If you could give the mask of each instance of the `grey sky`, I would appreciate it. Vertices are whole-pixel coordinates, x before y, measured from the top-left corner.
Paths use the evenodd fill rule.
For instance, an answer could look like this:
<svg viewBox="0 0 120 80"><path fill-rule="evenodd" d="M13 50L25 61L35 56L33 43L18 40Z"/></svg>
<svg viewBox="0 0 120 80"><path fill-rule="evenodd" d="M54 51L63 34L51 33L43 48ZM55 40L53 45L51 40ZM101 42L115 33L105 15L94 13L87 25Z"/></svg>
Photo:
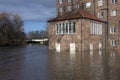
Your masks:
<svg viewBox="0 0 120 80"><path fill-rule="evenodd" d="M56 12L54 11L56 10L55 7L55 2L56 4L55 0L0 0L0 12L7 12L15 14L19 14L22 18L24 20L42 20L40 21L46 20L51 17L54 17Z"/></svg>

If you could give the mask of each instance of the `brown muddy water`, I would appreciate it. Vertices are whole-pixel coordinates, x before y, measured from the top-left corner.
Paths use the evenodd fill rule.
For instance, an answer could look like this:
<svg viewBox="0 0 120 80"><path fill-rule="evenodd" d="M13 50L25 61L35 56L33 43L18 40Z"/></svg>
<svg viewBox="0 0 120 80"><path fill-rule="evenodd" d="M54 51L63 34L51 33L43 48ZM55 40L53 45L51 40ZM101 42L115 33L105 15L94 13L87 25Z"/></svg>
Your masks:
<svg viewBox="0 0 120 80"><path fill-rule="evenodd" d="M67 51L58 53L54 51L48 51L48 47L47 46L31 45L33 46L18 47L0 48L0 80L120 80L120 52L108 51L110 52L101 51L97 51L75 52L71 52Z"/></svg>

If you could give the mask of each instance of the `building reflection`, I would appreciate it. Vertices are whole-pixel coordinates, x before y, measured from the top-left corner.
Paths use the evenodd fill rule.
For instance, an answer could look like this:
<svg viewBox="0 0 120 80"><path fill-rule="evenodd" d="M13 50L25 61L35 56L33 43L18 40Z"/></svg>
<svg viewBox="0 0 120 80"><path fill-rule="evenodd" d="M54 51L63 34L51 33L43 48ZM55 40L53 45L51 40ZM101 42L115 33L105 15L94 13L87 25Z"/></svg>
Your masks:
<svg viewBox="0 0 120 80"><path fill-rule="evenodd" d="M50 80L120 80L119 74L120 76L120 64L119 59L120 61L120 54L115 53L115 52L113 53L109 53L111 52L106 53L103 51L91 51L93 52L88 51L82 52L82 53L78 51L76 52L62 51L64 52L55 53L54 51L50 51L49 54L49 70Z"/></svg>

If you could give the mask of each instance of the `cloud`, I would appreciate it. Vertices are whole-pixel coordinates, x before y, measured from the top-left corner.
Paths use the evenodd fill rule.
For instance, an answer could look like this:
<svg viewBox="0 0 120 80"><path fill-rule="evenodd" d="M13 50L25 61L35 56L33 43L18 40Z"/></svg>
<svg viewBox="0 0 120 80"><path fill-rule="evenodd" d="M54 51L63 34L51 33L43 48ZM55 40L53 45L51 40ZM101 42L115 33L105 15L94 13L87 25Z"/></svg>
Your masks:
<svg viewBox="0 0 120 80"><path fill-rule="evenodd" d="M0 0L0 12L7 12L15 14L19 14L22 18L24 20L37 20L42 21L46 20L51 17L55 16L55 12L56 14L55 9L56 11L55 6L56 0Z"/></svg>

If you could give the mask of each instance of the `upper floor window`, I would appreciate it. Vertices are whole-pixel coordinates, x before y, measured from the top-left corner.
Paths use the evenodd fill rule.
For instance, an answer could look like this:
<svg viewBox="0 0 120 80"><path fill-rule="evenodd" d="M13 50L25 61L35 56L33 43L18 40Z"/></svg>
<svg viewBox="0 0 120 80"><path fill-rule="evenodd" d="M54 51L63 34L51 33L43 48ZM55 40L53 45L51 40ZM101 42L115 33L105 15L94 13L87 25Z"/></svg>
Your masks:
<svg viewBox="0 0 120 80"><path fill-rule="evenodd" d="M76 32L75 27L75 22L68 22L64 23L57 23L56 26L56 34L74 34Z"/></svg>
<svg viewBox="0 0 120 80"><path fill-rule="evenodd" d="M115 34L116 32L116 28L115 27L111 27L110 30L110 31L111 34Z"/></svg>
<svg viewBox="0 0 120 80"><path fill-rule="evenodd" d="M117 3L117 0L112 0L112 4L113 4Z"/></svg>
<svg viewBox="0 0 120 80"><path fill-rule="evenodd" d="M100 11L99 13L98 11L98 18L103 18L104 14L104 13Z"/></svg>
<svg viewBox="0 0 120 80"><path fill-rule="evenodd" d="M72 6L69 6L67 7L68 11L72 11Z"/></svg>
<svg viewBox="0 0 120 80"><path fill-rule="evenodd" d="M59 3L62 4L63 2L63 0L59 0Z"/></svg>
<svg viewBox="0 0 120 80"><path fill-rule="evenodd" d="M63 8L61 8L63 7L59 8L59 12L62 12L60 13L64 12Z"/></svg>
<svg viewBox="0 0 120 80"><path fill-rule="evenodd" d="M79 6L81 5L77 4L76 3L75 8L79 8L78 9L81 7Z"/></svg>
<svg viewBox="0 0 120 80"><path fill-rule="evenodd" d="M86 8L90 8L91 6L91 2L87 2L86 4Z"/></svg>
<svg viewBox="0 0 120 80"><path fill-rule="evenodd" d="M98 0L98 6L103 6L103 0Z"/></svg>
<svg viewBox="0 0 120 80"><path fill-rule="evenodd" d="M90 34L102 34L102 24L93 22L91 22L90 27Z"/></svg>
<svg viewBox="0 0 120 80"><path fill-rule="evenodd" d="M116 40L112 40L111 42L111 46L116 46L117 45L117 41Z"/></svg>
<svg viewBox="0 0 120 80"><path fill-rule="evenodd" d="M111 16L116 16L117 14L117 10L111 10Z"/></svg>
<svg viewBox="0 0 120 80"><path fill-rule="evenodd" d="M72 2L72 0L68 0L68 2Z"/></svg>

